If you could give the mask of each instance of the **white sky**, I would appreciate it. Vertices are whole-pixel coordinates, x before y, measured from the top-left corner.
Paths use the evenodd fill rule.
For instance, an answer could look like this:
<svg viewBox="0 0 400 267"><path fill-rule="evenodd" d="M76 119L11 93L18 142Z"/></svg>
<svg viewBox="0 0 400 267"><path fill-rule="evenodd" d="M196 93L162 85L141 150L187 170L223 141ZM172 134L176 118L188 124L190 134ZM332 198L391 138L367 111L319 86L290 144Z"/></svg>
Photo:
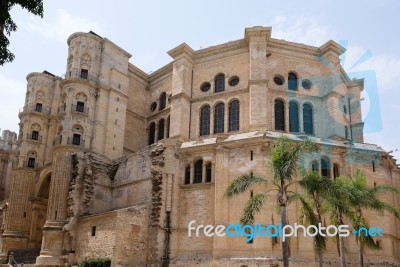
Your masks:
<svg viewBox="0 0 400 267"><path fill-rule="evenodd" d="M60 76L65 73L67 53L66 39L74 32L91 30L111 40L132 54L131 62L146 72L153 71L172 61L166 52L183 42L187 42L194 50L242 38L245 27L260 26L272 26L272 37L318 46L331 39L336 41L348 40L345 69L352 72L372 70L376 73L380 103L380 111L383 129L375 132L365 134L365 142L378 144L387 150L400 150L400 141L398 137L400 130L399 84L397 80L400 76L400 37L398 25L400 25L400 1L392 0L369 1L327 0L299 1L254 0L250 1L230 0L202 0L138 1L118 0L112 1L44 0L45 15L43 19L36 17L17 7L12 10L13 18L19 28L11 37L11 50L17 56L13 63L0 67L0 128L18 132L18 111L23 106L26 87L26 76L31 72L40 72L45 70ZM350 70L351 66L368 50L372 53L372 57ZM367 94L363 103L363 111L367 114L369 101ZM400 151L394 153L400 160Z"/></svg>

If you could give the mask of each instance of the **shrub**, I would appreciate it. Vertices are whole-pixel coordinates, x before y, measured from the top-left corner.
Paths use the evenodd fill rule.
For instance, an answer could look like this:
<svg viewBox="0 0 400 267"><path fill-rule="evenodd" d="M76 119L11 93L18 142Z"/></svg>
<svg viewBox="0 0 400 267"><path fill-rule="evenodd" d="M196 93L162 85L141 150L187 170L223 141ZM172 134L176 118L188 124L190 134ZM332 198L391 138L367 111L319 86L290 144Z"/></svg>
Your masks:
<svg viewBox="0 0 400 267"><path fill-rule="evenodd" d="M86 259L78 266L83 267L110 267L111 265L111 259L109 258L88 258L90 259Z"/></svg>

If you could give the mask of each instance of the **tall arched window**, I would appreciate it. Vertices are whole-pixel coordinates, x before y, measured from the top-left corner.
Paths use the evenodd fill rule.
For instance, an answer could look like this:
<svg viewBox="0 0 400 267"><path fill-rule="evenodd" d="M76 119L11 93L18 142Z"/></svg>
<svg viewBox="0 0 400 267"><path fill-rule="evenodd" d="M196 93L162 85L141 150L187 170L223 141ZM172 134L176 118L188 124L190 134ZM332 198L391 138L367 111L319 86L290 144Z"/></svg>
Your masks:
<svg viewBox="0 0 400 267"><path fill-rule="evenodd" d="M313 111L311 105L306 103L306 104L303 105L303 127L305 134L309 134L312 135L313 133Z"/></svg>
<svg viewBox="0 0 400 267"><path fill-rule="evenodd" d="M161 119L158 124L158 140L163 140L164 138L165 122L165 120L163 119Z"/></svg>
<svg viewBox="0 0 400 267"><path fill-rule="evenodd" d="M325 159L321 159L321 175L324 177L330 178L330 170L328 161Z"/></svg>
<svg viewBox="0 0 400 267"><path fill-rule="evenodd" d="M222 92L224 91L225 87L225 76L224 74L220 74L215 77L215 93Z"/></svg>
<svg viewBox="0 0 400 267"><path fill-rule="evenodd" d="M149 127L149 145L153 144L155 141L155 126L156 126L154 122L152 122Z"/></svg>
<svg viewBox="0 0 400 267"><path fill-rule="evenodd" d="M185 171L184 184L190 184L190 165L188 165L187 167L186 165Z"/></svg>
<svg viewBox="0 0 400 267"><path fill-rule="evenodd" d="M169 138L170 132L170 117L169 115L167 119L166 130L166 138Z"/></svg>
<svg viewBox="0 0 400 267"><path fill-rule="evenodd" d="M275 115L275 130L281 131L285 131L285 114L284 109L285 109L283 100L277 99L276 98L274 107L275 111L274 113Z"/></svg>
<svg viewBox="0 0 400 267"><path fill-rule="evenodd" d="M298 79L296 74L292 72L291 71L288 75L288 90L292 90L296 91L298 87Z"/></svg>
<svg viewBox="0 0 400 267"><path fill-rule="evenodd" d="M339 169L339 165L336 163L334 164L333 165L333 172L334 178L339 177L340 175Z"/></svg>
<svg viewBox="0 0 400 267"><path fill-rule="evenodd" d="M312 171L318 171L319 169L318 162L317 161L313 161L311 164L311 167Z"/></svg>
<svg viewBox="0 0 400 267"><path fill-rule="evenodd" d="M203 173L202 168L203 170L203 160L198 160L195 164L195 174L193 183L201 183L202 181L202 177Z"/></svg>
<svg viewBox="0 0 400 267"><path fill-rule="evenodd" d="M164 91L160 96L160 101L159 110L162 110L166 108L166 94Z"/></svg>
<svg viewBox="0 0 400 267"><path fill-rule="evenodd" d="M290 102L289 103L289 128L290 132L299 132L299 119L298 106L296 102L292 101Z"/></svg>
<svg viewBox="0 0 400 267"><path fill-rule="evenodd" d="M210 133L210 106L207 105L202 108L200 112L200 136L209 135Z"/></svg>
<svg viewBox="0 0 400 267"><path fill-rule="evenodd" d="M234 100L230 102L229 107L229 131L237 131L239 130L239 126L240 120L239 121L240 115L240 104L238 100Z"/></svg>
<svg viewBox="0 0 400 267"><path fill-rule="evenodd" d="M206 182L211 182L212 180L212 165L210 162L206 164Z"/></svg>
<svg viewBox="0 0 400 267"><path fill-rule="evenodd" d="M214 133L223 133L224 131L224 110L225 108L224 103L220 103L215 106L214 115Z"/></svg>

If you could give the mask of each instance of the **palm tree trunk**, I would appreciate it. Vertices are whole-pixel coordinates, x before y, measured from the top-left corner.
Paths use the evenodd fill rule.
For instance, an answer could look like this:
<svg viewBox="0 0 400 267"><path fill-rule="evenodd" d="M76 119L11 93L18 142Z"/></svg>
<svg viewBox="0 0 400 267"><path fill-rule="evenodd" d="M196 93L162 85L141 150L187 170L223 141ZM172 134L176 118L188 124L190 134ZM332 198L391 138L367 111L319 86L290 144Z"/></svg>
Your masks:
<svg viewBox="0 0 400 267"><path fill-rule="evenodd" d="M323 267L323 258L322 253L319 253L318 258L318 263L319 267Z"/></svg>
<svg viewBox="0 0 400 267"><path fill-rule="evenodd" d="M345 256L344 240L343 237L339 237L339 245L340 255L340 259L341 267L346 267Z"/></svg>
<svg viewBox="0 0 400 267"><path fill-rule="evenodd" d="M339 243L340 261L341 267L346 267L345 254L345 250L344 241L343 237L340 237L339 235ZM341 212L338 209L338 226L343 225L343 220Z"/></svg>
<svg viewBox="0 0 400 267"><path fill-rule="evenodd" d="M364 266L363 251L363 246L362 242L361 237L358 237L359 245L359 259L360 267L363 267ZM360 206L357 210L358 221L361 221L363 214L361 209Z"/></svg>
<svg viewBox="0 0 400 267"><path fill-rule="evenodd" d="M284 243L283 241L282 244L282 251L283 267L289 267L289 244L287 238ZM286 224L287 225L286 206L282 206L280 207L281 213L281 218L282 226L283 228Z"/></svg>

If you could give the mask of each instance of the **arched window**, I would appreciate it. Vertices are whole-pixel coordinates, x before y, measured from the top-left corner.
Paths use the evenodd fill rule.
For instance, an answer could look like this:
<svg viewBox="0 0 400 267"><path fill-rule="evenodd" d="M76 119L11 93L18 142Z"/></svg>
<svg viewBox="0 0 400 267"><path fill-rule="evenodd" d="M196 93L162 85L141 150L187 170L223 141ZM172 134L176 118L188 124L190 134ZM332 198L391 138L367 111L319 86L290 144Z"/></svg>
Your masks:
<svg viewBox="0 0 400 267"><path fill-rule="evenodd" d="M159 110L162 110L166 108L166 94L164 91L160 96L160 101Z"/></svg>
<svg viewBox="0 0 400 267"><path fill-rule="evenodd" d="M319 170L319 166L317 161L313 161L311 164L311 167L312 171L318 171Z"/></svg>
<svg viewBox="0 0 400 267"><path fill-rule="evenodd" d="M36 151L30 151L29 153L28 151L27 157L28 159L26 163L25 167L32 168L36 168L36 159L37 155Z"/></svg>
<svg viewBox="0 0 400 267"><path fill-rule="evenodd" d="M163 119L161 119L158 124L158 140L163 140L164 138L165 121L164 119Z"/></svg>
<svg viewBox="0 0 400 267"><path fill-rule="evenodd" d="M321 175L324 177L330 178L330 171L329 164L326 159L321 159Z"/></svg>
<svg viewBox="0 0 400 267"><path fill-rule="evenodd" d="M203 166L203 162L202 160L198 160L195 164L195 175L193 183L201 183L202 181L202 177L203 173L202 170Z"/></svg>
<svg viewBox="0 0 400 267"><path fill-rule="evenodd" d="M210 162L206 164L206 182L211 182L212 180L212 165Z"/></svg>
<svg viewBox="0 0 400 267"><path fill-rule="evenodd" d="M207 105L202 108L200 112L200 136L210 135L210 106Z"/></svg>
<svg viewBox="0 0 400 267"><path fill-rule="evenodd" d="M335 163L334 165L333 163L333 172L334 178L339 177L340 175L339 169L339 165Z"/></svg>
<svg viewBox="0 0 400 267"><path fill-rule="evenodd" d="M223 133L224 131L224 111L225 107L223 103L220 103L215 106L214 115L214 133Z"/></svg>
<svg viewBox="0 0 400 267"><path fill-rule="evenodd" d="M283 100L277 99L276 98L274 107L275 111L275 130L281 131L285 131L285 116L284 109L285 109Z"/></svg>
<svg viewBox="0 0 400 267"><path fill-rule="evenodd" d="M292 101L290 102L289 103L289 128L290 132L299 132L299 119L298 106L296 102Z"/></svg>
<svg viewBox="0 0 400 267"><path fill-rule="evenodd" d="M240 116L240 104L238 100L233 100L229 105L229 131L237 131L239 130Z"/></svg>
<svg viewBox="0 0 400 267"><path fill-rule="evenodd" d="M298 87L298 79L296 74L292 72L291 71L288 75L288 90L292 90L296 91Z"/></svg>
<svg viewBox="0 0 400 267"><path fill-rule="evenodd" d="M166 130L166 138L169 138L170 132L170 117L169 115L167 119Z"/></svg>
<svg viewBox="0 0 400 267"><path fill-rule="evenodd" d="M313 133L313 111L311 105L306 103L306 104L303 105L303 126L305 134L309 134L312 135Z"/></svg>
<svg viewBox="0 0 400 267"><path fill-rule="evenodd" d="M155 124L156 123L152 122L149 127L149 145L153 144L155 141Z"/></svg>
<svg viewBox="0 0 400 267"><path fill-rule="evenodd" d="M224 91L225 87L225 75L223 74L219 74L219 75L215 77L215 93L222 92Z"/></svg>
<svg viewBox="0 0 400 267"><path fill-rule="evenodd" d="M185 171L184 184L190 184L190 165L188 165L187 167L186 165Z"/></svg>

